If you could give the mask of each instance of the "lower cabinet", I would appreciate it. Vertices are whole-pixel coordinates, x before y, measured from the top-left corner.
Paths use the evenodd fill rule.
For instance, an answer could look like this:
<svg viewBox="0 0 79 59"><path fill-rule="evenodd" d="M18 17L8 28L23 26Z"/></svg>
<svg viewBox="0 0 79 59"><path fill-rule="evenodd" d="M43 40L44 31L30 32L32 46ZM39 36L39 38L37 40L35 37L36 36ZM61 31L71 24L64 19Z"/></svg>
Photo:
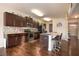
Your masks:
<svg viewBox="0 0 79 59"><path fill-rule="evenodd" d="M40 35L40 40L41 48L45 50L48 50L48 36L46 35Z"/></svg>
<svg viewBox="0 0 79 59"><path fill-rule="evenodd" d="M36 32L34 34L34 39L39 39L40 37L40 33Z"/></svg>
<svg viewBox="0 0 79 59"><path fill-rule="evenodd" d="M23 42L27 42L31 39L30 38L28 33L17 33L13 34L8 34L7 37L7 42L6 46L7 48L10 47L16 46L21 44ZM39 35L40 37L39 33L34 33L34 37L32 38L37 39L39 39Z"/></svg>
<svg viewBox="0 0 79 59"><path fill-rule="evenodd" d="M28 42L29 40L29 34L27 32L25 35L25 42Z"/></svg>
<svg viewBox="0 0 79 59"><path fill-rule="evenodd" d="M7 43L7 47L11 47L14 46L22 44L21 43L21 39L22 39L21 35L17 34L8 34Z"/></svg>

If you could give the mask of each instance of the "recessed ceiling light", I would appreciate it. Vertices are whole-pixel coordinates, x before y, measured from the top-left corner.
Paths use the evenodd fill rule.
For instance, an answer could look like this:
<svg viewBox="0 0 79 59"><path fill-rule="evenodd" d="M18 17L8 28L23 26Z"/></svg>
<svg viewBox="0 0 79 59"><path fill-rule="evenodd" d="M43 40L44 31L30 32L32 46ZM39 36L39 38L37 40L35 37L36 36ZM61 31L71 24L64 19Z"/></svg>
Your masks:
<svg viewBox="0 0 79 59"><path fill-rule="evenodd" d="M74 27L78 26L75 24L70 24L70 26Z"/></svg>
<svg viewBox="0 0 79 59"><path fill-rule="evenodd" d="M51 19L52 18L47 17L43 18L45 21L51 21Z"/></svg>
<svg viewBox="0 0 79 59"><path fill-rule="evenodd" d="M39 16L43 16L44 14L40 11L36 9L32 9L31 12Z"/></svg>
<svg viewBox="0 0 79 59"><path fill-rule="evenodd" d="M76 18L78 18L77 14L75 17Z"/></svg>

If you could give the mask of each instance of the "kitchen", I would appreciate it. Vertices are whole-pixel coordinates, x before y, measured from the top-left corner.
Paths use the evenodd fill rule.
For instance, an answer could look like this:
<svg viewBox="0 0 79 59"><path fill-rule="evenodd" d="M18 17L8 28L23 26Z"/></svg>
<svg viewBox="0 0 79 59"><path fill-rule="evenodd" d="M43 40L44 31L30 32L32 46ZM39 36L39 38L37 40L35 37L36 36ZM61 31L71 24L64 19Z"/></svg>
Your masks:
<svg viewBox="0 0 79 59"><path fill-rule="evenodd" d="M2 3L4 4L0 4L0 14L1 18L0 16L1 21L0 26L1 26L0 29L1 30L0 33L1 37L0 35L0 45L1 49L2 47L6 49L7 56L8 55L35 55L61 55L60 52L61 48L60 44L63 43L60 41L62 41L66 42L66 46L64 45L66 47L68 48L68 45L67 47L69 37L68 36L68 21L67 14L69 10L69 7L72 5L69 3L63 3L65 4L60 3L54 4L50 3L46 4L40 3L41 4L36 4L28 3L30 4L24 3L26 4L22 3L17 4L17 3L12 4ZM53 39L58 35L59 35L59 39L55 40ZM68 53L67 49L64 50L67 50L62 53L66 52L65 53L67 52ZM53 51L57 50L56 51L56 52ZM34 14L37 13L39 14ZM41 49L41 53L40 51ZM26 54L25 52L26 50ZM18 52L22 52L20 53ZM68 55L67 53L66 55ZM48 7L45 7L46 6ZM43 11L40 11L41 10ZM42 49L43 48L45 49ZM54 52L51 52L52 51ZM35 53L37 54L34 54ZM23 52L23 54L22 53Z"/></svg>

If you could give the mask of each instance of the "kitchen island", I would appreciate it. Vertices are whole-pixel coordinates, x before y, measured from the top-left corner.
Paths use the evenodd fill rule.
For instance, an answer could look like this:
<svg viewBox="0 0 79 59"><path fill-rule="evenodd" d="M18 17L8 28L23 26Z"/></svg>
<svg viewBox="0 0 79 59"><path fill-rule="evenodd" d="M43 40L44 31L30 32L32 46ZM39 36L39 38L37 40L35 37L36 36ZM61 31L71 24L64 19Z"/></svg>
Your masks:
<svg viewBox="0 0 79 59"><path fill-rule="evenodd" d="M50 51L54 50L55 42L56 41L52 39L56 36L54 36L48 33L43 33L41 34L40 35L40 42L42 49L44 49Z"/></svg>

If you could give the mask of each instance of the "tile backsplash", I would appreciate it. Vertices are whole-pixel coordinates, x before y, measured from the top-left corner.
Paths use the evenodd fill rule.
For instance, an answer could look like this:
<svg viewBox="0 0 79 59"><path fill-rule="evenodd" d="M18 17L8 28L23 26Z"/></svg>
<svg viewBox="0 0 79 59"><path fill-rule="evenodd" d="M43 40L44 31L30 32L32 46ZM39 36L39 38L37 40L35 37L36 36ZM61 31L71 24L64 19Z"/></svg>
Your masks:
<svg viewBox="0 0 79 59"><path fill-rule="evenodd" d="M6 26L8 27L4 27L4 33L6 34L17 33L23 33L25 31L21 28L17 27L10 27Z"/></svg>
<svg viewBox="0 0 79 59"><path fill-rule="evenodd" d="M4 34L8 34L19 33L24 33L24 29L28 29L32 31L37 31L37 29L36 28L24 27L13 27L5 26L4 29Z"/></svg>

